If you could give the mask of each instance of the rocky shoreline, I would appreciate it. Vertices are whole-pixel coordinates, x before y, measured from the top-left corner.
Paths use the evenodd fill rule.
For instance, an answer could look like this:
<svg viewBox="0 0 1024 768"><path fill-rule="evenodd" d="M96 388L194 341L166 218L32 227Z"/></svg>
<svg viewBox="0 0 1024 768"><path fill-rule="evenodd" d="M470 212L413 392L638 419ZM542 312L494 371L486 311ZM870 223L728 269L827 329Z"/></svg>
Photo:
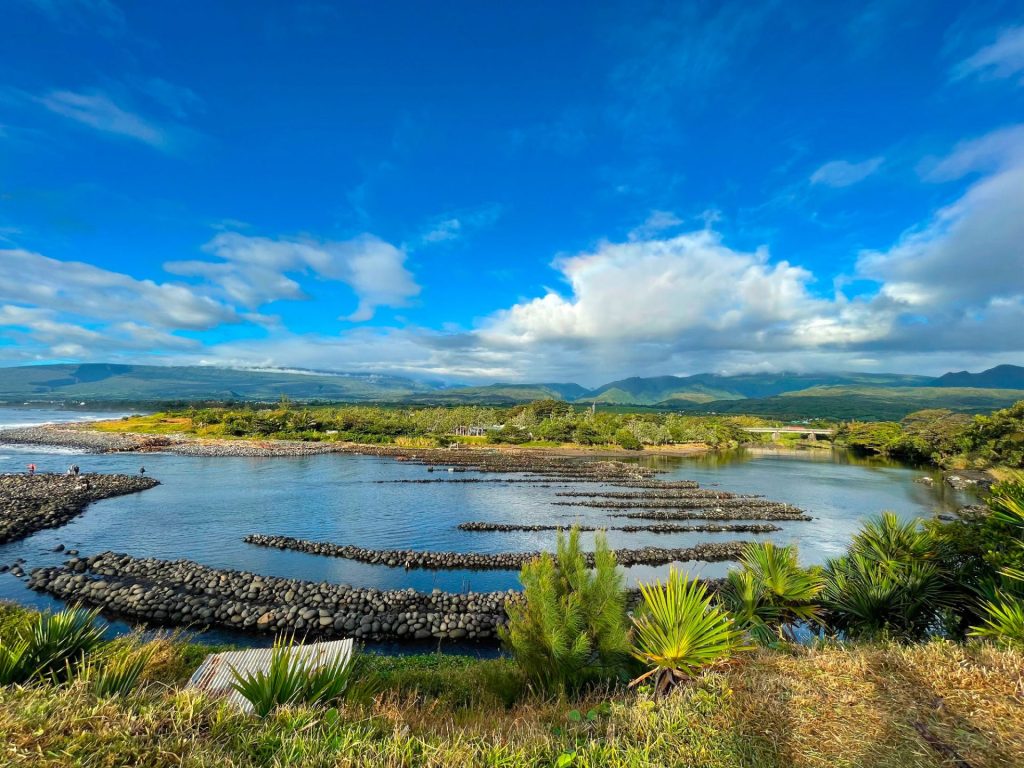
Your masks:
<svg viewBox="0 0 1024 768"><path fill-rule="evenodd" d="M356 588L349 585L265 576L243 571L210 568L188 560L142 559L119 553L107 552L87 558L70 558L63 566L33 569L28 586L69 603L96 607L106 615L149 625L205 629L214 627L240 631L318 638L350 637L373 642L459 641L493 645L498 640L498 629L507 623L506 604L523 599L517 590L460 593ZM634 606L640 598L638 589L628 590L628 602ZM723 580L703 580L711 590L720 588Z"/></svg>
<svg viewBox="0 0 1024 768"><path fill-rule="evenodd" d="M498 626L505 622L505 601L518 599L518 592L456 593L366 589L346 585L270 577L248 572L210 568L188 560L139 559L127 555L108 552L88 558L72 558L62 567L33 569L28 586L63 600L98 607L105 613L151 624L198 627L216 627L272 633L294 633L299 637L352 637L368 641L445 639L474 641L495 640Z"/></svg>
<svg viewBox="0 0 1024 768"><path fill-rule="evenodd" d="M539 556L541 552L506 552L489 554L408 550L368 549L350 545L252 533L243 539L249 544L322 556L342 558L371 564L410 569L443 570L518 570L526 563ZM618 565L625 567L636 565L663 565L668 563L693 561L716 562L738 560L746 541L701 543L685 548L669 548L653 547L614 550ZM585 553L587 566L594 567L594 553Z"/></svg>
<svg viewBox="0 0 1024 768"><path fill-rule="evenodd" d="M107 498L143 491L159 484L154 478L112 474L83 474L76 476L38 473L33 475L23 474L0 475L0 545L24 538L41 529L61 527L78 515L92 502Z"/></svg>

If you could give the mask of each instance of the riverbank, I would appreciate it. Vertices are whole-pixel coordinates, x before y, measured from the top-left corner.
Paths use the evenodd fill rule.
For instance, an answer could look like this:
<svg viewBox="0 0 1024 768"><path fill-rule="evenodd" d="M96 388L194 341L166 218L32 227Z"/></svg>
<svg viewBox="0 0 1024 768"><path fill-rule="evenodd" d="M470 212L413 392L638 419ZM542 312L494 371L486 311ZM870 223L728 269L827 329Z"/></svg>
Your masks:
<svg viewBox="0 0 1024 768"><path fill-rule="evenodd" d="M0 687L0 733L4 734L3 764L12 768L131 765L146 768L221 766L252 768L274 765L448 768L452 766L652 766L699 765L708 768L943 768L953 765L994 768L1024 764L1024 700L1021 695L1022 655L986 646L933 642L921 645L871 644L759 651L744 655L731 665L702 673L667 697L655 699L645 690L618 688L559 697L532 696L510 660L426 655L399 657L365 656L361 675L376 691L369 699L333 708L288 707L265 719L245 715L184 686L210 648L164 637L148 644L152 653L134 693L99 700L84 682ZM0 639L8 639L14 625L27 620L27 612L0 605Z"/></svg>
<svg viewBox="0 0 1024 768"><path fill-rule="evenodd" d="M437 452L441 455L450 455L452 448L435 448L394 443L364 443L326 439L305 441L242 437L233 438L196 436L185 432L171 433L151 433L103 429L101 425L72 422L0 429L0 444L49 446L103 453L136 452L168 452L180 455L252 457L299 456L332 453L371 453L379 455L403 456ZM591 460L635 458L646 455L665 456L690 456L705 453L712 448L702 443L655 446L645 446L640 450L627 450L611 446L582 446L574 444L500 445L464 441L452 443L456 450L507 453L525 453Z"/></svg>

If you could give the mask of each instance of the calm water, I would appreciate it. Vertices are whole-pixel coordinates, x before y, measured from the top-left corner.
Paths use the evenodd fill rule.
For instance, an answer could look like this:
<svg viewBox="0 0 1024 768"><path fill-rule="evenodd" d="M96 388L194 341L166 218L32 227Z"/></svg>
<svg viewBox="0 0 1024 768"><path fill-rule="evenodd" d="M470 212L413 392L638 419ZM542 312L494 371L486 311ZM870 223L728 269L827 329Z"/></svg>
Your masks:
<svg viewBox="0 0 1024 768"><path fill-rule="evenodd" d="M0 445L0 472L21 472L31 462L41 471L63 472L73 462L86 471L136 473L141 463L163 484L144 493L98 502L64 528L41 531L22 541L0 547L0 564L24 557L27 568L60 563L66 557L51 550L60 543L87 555L109 550L163 558L188 558L213 567L244 569L271 575L390 588L489 590L518 586L513 572L409 571L252 546L240 541L247 533L262 532L372 547L491 552L553 548L553 533L477 533L458 531L457 524L472 520L526 523L624 524L631 521L609 517L604 511L552 506L556 491L574 486L537 487L488 483L380 484L376 480L445 477L422 467L374 457L339 455L267 459L182 457L171 455L101 455ZM805 563L819 562L841 551L863 517L888 509L905 517L928 516L970 501L936 482L933 488L913 481L924 471L878 462L866 462L828 451L781 453L740 452L695 458L647 459L668 470L663 479L694 479L705 485L743 493L755 493L799 506L816 518L811 522L783 522L774 540L798 543ZM631 534L612 531L608 536L613 547L687 546L702 540L754 538L751 534ZM51 604L8 573L0 575L0 597L36 605ZM35 423L68 419L65 413L0 409L0 423ZM630 583L666 573L668 567L627 569ZM685 564L692 573L720 576L726 564ZM450 477L473 478L469 472Z"/></svg>

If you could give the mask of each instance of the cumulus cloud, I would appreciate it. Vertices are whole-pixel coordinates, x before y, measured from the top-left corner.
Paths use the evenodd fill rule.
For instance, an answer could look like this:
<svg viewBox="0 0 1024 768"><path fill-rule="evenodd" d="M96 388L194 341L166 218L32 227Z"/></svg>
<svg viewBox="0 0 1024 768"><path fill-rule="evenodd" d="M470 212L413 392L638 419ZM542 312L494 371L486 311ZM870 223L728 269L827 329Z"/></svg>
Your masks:
<svg viewBox="0 0 1024 768"><path fill-rule="evenodd" d="M421 290L405 266L406 252L370 234L339 242L265 238L224 231L204 246L203 250L215 257L217 261L197 260L170 262L164 265L166 271L176 275L201 278L211 284L228 299L244 307L255 308L275 300L308 298L294 275L311 275L327 280L343 282L351 287L358 297L358 307L346 318L352 321L364 321L372 318L377 308L383 306L402 307Z"/></svg>
<svg viewBox="0 0 1024 768"><path fill-rule="evenodd" d="M347 318L354 321L369 319L379 306L400 306L420 290L404 266L405 252L369 234L340 243L249 237L229 232L218 234L203 249L217 260L198 260L169 264L167 271L200 280L190 283L139 279L82 262L62 261L21 249L0 249L0 337L16 343L3 349L7 359L90 359L121 358L132 353L186 354L203 346L195 336L231 325L255 323L279 337L288 333L276 321L257 310L273 301L307 297L299 281L304 278L346 283L354 290L359 304Z"/></svg>
<svg viewBox="0 0 1024 768"><path fill-rule="evenodd" d="M1024 84L1024 26L1016 26L1002 30L993 42L983 47L956 66L952 72L952 79L957 80L973 77L985 80L1014 78L1020 76L1017 84Z"/></svg>
<svg viewBox="0 0 1024 768"><path fill-rule="evenodd" d="M27 250L0 250L0 301L12 304L23 304L107 322L136 321L159 327L183 330L206 330L225 323L239 322L242 318L233 307L198 293L185 285L142 280L81 262L59 261Z"/></svg>
<svg viewBox="0 0 1024 768"><path fill-rule="evenodd" d="M821 166L811 175L810 180L811 184L822 185L837 188L847 187L862 181L875 173L883 165L884 157L874 157L857 163L844 160L831 161Z"/></svg>
<svg viewBox="0 0 1024 768"><path fill-rule="evenodd" d="M480 338L499 347L559 346L568 349L586 349L593 353L621 355L625 351L662 360L681 353L702 351L807 349L864 342L885 333L885 327L864 320L844 299L817 298L808 288L814 280L811 272L782 260L773 264L765 248L748 253L726 247L720 235L708 229L667 238L603 244L593 252L558 260L555 265L570 286L568 297L553 291L492 315L477 332Z"/></svg>
<svg viewBox="0 0 1024 768"><path fill-rule="evenodd" d="M912 340L928 346L996 345L1008 350L1024 347L1024 338L1019 330L1024 323L1024 126L1014 126L962 144L934 164L925 178L938 182L957 179L972 173L986 172L954 201L936 211L929 221L905 233L891 249L862 253L856 268L860 276L879 282L878 304L886 303L906 321L888 340L893 345L905 344Z"/></svg>

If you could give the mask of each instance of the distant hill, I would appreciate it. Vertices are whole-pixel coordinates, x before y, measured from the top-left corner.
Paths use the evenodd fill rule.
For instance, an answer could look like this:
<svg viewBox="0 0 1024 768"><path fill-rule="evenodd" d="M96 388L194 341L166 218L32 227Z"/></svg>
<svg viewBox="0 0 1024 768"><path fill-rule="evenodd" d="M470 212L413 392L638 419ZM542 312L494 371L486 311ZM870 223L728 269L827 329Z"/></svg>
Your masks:
<svg viewBox="0 0 1024 768"><path fill-rule="evenodd" d="M631 407L706 413L748 413L794 419L820 417L871 419L897 419L917 409L937 407L966 412L982 412L1006 406L1024 398L1024 367L1005 364L977 374L962 372L935 377L898 374L823 373L762 373L728 376L713 374L624 378L590 390L575 383L500 383L476 386L451 386L439 381L426 382L400 376L307 370L233 369L208 366L173 367L102 364L65 364L0 368L0 402L53 401L98 403L221 400L269 402L284 396L300 401L507 405L548 398L589 405L592 401L610 407Z"/></svg>
<svg viewBox="0 0 1024 768"><path fill-rule="evenodd" d="M557 383L539 384L496 384L472 387L448 387L405 397L405 402L420 403L488 404L513 404L545 399L573 401L587 394L589 390L577 384L561 384Z"/></svg>
<svg viewBox="0 0 1024 768"><path fill-rule="evenodd" d="M947 373L937 378L934 385L942 387L968 387L1006 389L1024 389L1024 367L1012 365L1000 365L976 374L965 371Z"/></svg>
<svg viewBox="0 0 1024 768"><path fill-rule="evenodd" d="M649 405L682 402L706 403L711 401L750 398L764 398L818 386L846 385L896 387L909 386L927 386L935 380L931 377L896 374L751 374L732 376L701 374L687 377L665 376L646 378L635 377L610 383L596 389L587 399L595 399L600 402Z"/></svg>
<svg viewBox="0 0 1024 768"><path fill-rule="evenodd" d="M674 410L684 410L704 413L737 414L742 413L784 419L826 418L868 420L898 420L915 411L930 408L942 408L965 413L984 413L1009 406L1024 399L1024 389L1012 390L978 388L926 387L878 387L822 386L766 398L751 398L740 400L723 400L700 404L672 403Z"/></svg>
<svg viewBox="0 0 1024 768"><path fill-rule="evenodd" d="M333 374L317 372L252 370L240 370L202 366L178 367L99 364L47 365L0 368L0 400L14 401L71 400L133 401L186 400L275 400L284 395L296 400L324 400L365 401L398 400L421 391L430 390L429 386L407 378L365 374Z"/></svg>

